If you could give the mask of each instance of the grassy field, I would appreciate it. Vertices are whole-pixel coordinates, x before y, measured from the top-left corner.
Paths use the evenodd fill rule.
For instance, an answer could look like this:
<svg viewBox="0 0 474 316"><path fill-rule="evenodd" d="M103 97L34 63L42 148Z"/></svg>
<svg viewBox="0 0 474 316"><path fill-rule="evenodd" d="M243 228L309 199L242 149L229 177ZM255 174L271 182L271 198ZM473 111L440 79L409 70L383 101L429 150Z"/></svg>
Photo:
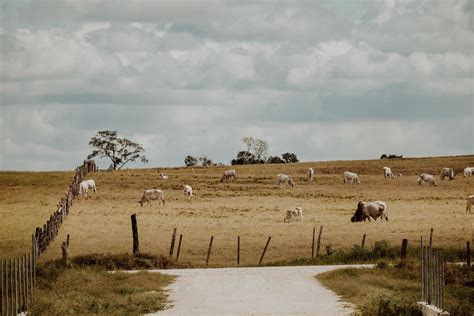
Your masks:
<svg viewBox="0 0 474 316"><path fill-rule="evenodd" d="M420 282L420 265L412 262L399 262L392 267L383 262L379 263L375 269L347 269L337 270L317 275L316 278L325 286L331 289L348 301L357 305L359 312L363 315L422 315L417 311L416 302L420 300L421 287ZM446 266L445 277L446 283L444 301L444 308L453 315L466 316L474 315L474 289L465 285L468 281L472 282L472 274L466 267L452 266Z"/></svg>
<svg viewBox="0 0 474 316"><path fill-rule="evenodd" d="M76 201L58 237L41 260L51 259L60 257L60 242L71 234L71 255L95 253L118 253L131 252L132 243L130 214L137 213L141 251L154 254L167 254L172 230L175 226L183 237L180 261L204 265L210 236L215 236L210 266L235 266L236 236L241 235L241 264L248 265L257 263L268 236L273 236L265 261L282 261L310 256L311 250L312 228L323 224L322 249L329 243L334 249L349 248L359 243L363 234L367 234L367 247L377 240L385 239L398 246L403 238L408 238L410 246L417 245L421 234L428 238L430 228L434 227L434 246L460 249L472 238L474 214L465 214L465 199L468 194L474 194L474 178L463 178L461 174L453 181L439 181L438 187L419 186L416 181L417 175L423 172L435 174L438 180L441 167L451 167L460 173L464 167L474 165L474 156L414 159L316 162L310 163L243 166L237 166L237 181L221 185L219 178L225 167L195 168L195 172L185 168L159 169L169 175L169 180L160 180L158 169L134 169L93 174L88 176L97 182L98 193ZM72 173L0 173L0 195L2 219L0 226L0 252L10 255L26 250L34 227L45 220L53 210L56 202L65 190L72 177ZM389 210L389 222L351 223L350 219L359 199L387 201ZM157 205L140 207L138 200L145 188L159 188L165 190L166 206ZM284 210L300 205L304 210L304 223L283 223ZM279 188L276 183L277 173L291 174L296 183L294 188ZM342 181L342 172L347 170L359 173L362 185L345 185ZM402 172L405 176L390 180L383 179L382 168L389 165L395 173ZM195 197L188 201L181 191L184 184L193 186ZM307 167L314 167L317 179L313 182L304 181ZM28 187L29 196L17 195Z"/></svg>
<svg viewBox="0 0 474 316"><path fill-rule="evenodd" d="M47 265L41 266L38 272L38 286L36 292L36 299L28 312L34 315L140 315L165 309L167 305L167 296L163 290L164 287L173 281L174 277L157 273L142 272L133 274L127 273L120 273L111 274L100 268L74 267L67 269L58 262L51 262Z"/></svg>

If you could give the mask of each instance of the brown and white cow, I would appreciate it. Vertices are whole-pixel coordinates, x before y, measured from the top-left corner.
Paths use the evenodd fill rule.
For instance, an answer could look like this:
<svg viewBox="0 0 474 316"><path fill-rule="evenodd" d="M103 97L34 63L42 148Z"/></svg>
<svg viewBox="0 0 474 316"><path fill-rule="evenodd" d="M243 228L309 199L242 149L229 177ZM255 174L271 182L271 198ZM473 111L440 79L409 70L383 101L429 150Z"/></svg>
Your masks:
<svg viewBox="0 0 474 316"><path fill-rule="evenodd" d="M143 194L140 200L138 201L143 208L143 206L144 202L151 206L151 200L157 200L164 205L165 205L164 191L157 189L146 189Z"/></svg>
<svg viewBox="0 0 474 316"><path fill-rule="evenodd" d="M299 221L303 222L303 209L300 207L296 207L292 209L286 211L286 216L285 214L284 222L287 223L291 222L293 220Z"/></svg>
<svg viewBox="0 0 474 316"><path fill-rule="evenodd" d="M359 201L355 213L351 218L351 222L359 222L368 220L371 221L371 216L375 221L379 216L383 222L384 217L387 222L388 220L388 211L386 203L382 201L378 201L370 202Z"/></svg>

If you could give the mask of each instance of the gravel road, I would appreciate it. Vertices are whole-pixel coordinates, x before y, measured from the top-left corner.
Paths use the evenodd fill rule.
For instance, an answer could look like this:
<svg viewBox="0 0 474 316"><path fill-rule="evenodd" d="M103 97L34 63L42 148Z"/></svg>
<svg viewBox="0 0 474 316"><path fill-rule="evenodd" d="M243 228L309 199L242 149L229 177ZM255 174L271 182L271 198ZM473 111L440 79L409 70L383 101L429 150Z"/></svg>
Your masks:
<svg viewBox="0 0 474 316"><path fill-rule="evenodd" d="M232 268L198 269L154 270L150 272L158 272L177 276L176 281L167 288L172 305L170 309L149 315L309 315L351 315L353 311L353 306L340 300L336 294L325 288L314 278L316 274L336 269L351 267L346 265L336 266L302 266L280 267ZM371 265L356 265L355 267L371 267Z"/></svg>

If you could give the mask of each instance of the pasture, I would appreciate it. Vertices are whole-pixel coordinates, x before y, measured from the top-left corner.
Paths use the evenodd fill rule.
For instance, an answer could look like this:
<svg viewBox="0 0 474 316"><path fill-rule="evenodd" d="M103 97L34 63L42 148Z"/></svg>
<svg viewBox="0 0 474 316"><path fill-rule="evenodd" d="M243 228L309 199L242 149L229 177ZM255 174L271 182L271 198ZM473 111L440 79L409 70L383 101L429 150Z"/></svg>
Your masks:
<svg viewBox="0 0 474 316"><path fill-rule="evenodd" d="M474 165L474 156L384 160L344 161L236 166L237 178L234 182L219 183L222 172L232 167L203 167L187 168L167 168L135 169L89 174L87 179L94 179L97 185L97 193L75 201L69 216L61 228L60 235L40 259L47 260L60 257L60 242L66 239L67 234L71 235L70 251L73 256L94 253L130 253L132 249L132 237L130 215L136 213L141 252L167 255L172 228L184 235L179 262L188 262L198 266L204 265L210 236L214 236L210 266L236 266L236 237L241 235L241 265L257 264L268 236L272 237L264 262L291 260L311 256L312 227L323 225L322 250L330 243L333 249L349 248L359 243L363 234L367 234L366 246L378 240L386 239L393 245L399 245L403 237L409 239L409 247L418 246L420 235L428 239L430 227L434 228L434 247L461 249L473 235L474 214L465 214L466 197L474 192L474 177L462 178L462 168ZM27 251L35 225L41 224L54 209L54 204L63 193L72 177L72 173L23 173L1 172L0 177L0 195L2 220L0 224L0 253L9 256ZM350 219L359 200L382 200L388 203L389 222L351 223ZM151 206L140 207L138 201L146 188L164 189L166 201L165 207L154 200ZM284 223L285 210L296 206L303 207L304 223ZM416 176L424 172L434 174L438 182L438 188L430 188L428 184L418 185ZM342 173L347 170L359 173L361 185L345 185L342 180ZM291 175L296 184L294 188L278 186L276 176L279 172ZM452 167L458 175L455 180L440 181L439 177L442 167ZM401 172L404 176L384 180L382 166L389 166L395 174ZM192 185L194 197L189 200L183 194L183 184ZM316 171L314 182L306 182L306 170L311 166ZM168 180L161 179L160 171L169 176Z"/></svg>

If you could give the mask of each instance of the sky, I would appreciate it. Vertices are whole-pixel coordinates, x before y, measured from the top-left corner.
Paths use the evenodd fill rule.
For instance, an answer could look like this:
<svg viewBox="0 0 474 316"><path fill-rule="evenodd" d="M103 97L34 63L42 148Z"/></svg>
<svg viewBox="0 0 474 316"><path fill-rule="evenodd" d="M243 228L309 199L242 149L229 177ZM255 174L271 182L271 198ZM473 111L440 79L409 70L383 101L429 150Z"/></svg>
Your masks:
<svg viewBox="0 0 474 316"><path fill-rule="evenodd" d="M474 40L474 1L440 0L367 1L363 0L299 1L53 1L0 0L0 170L71 170L92 151L87 142L99 130L112 130L144 146L150 166L183 166L185 155L207 156L216 162L229 163L244 146L242 137L251 136L268 141L271 156L293 151L301 161L376 159L383 153L394 153L412 157L474 154ZM101 159L99 166L106 167L110 162ZM138 162L128 167L145 167Z"/></svg>

